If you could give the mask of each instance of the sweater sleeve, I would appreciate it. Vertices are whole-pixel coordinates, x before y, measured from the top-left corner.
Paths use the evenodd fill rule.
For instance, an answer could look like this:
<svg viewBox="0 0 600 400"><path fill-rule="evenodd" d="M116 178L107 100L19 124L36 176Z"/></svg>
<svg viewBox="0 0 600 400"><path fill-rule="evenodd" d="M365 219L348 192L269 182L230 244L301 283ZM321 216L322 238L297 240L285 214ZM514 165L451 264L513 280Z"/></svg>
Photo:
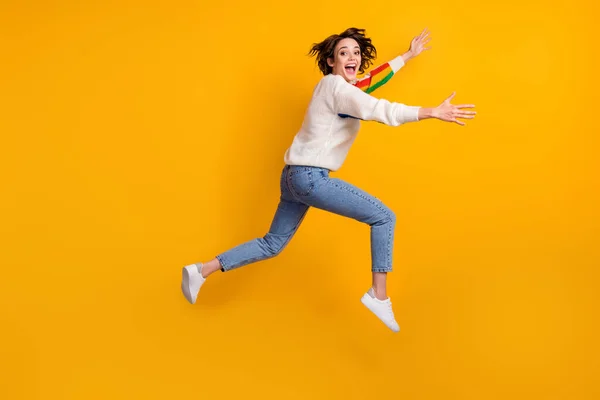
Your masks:
<svg viewBox="0 0 600 400"><path fill-rule="evenodd" d="M401 55L392 60L376 67L362 78L356 81L354 85L366 93L371 93L385 84L404 66L404 60Z"/></svg>
<svg viewBox="0 0 600 400"><path fill-rule="evenodd" d="M335 111L338 116L345 118L354 118L367 121L376 121L391 126L398 126L405 123L418 121L418 113L421 106L411 106L382 99L378 99L364 92L355 86L342 80L337 78L334 88L334 97Z"/></svg>

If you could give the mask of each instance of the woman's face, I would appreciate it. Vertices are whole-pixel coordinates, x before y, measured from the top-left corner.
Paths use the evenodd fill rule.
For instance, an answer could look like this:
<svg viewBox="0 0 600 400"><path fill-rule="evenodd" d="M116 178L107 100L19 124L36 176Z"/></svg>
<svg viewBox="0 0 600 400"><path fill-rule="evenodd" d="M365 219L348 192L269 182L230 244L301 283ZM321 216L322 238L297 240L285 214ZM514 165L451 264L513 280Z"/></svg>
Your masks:
<svg viewBox="0 0 600 400"><path fill-rule="evenodd" d="M344 77L347 82L355 80L357 72L361 64L361 55L358 43L353 38L346 38L339 41L334 51L334 59L328 58L328 65L333 69L332 73Z"/></svg>

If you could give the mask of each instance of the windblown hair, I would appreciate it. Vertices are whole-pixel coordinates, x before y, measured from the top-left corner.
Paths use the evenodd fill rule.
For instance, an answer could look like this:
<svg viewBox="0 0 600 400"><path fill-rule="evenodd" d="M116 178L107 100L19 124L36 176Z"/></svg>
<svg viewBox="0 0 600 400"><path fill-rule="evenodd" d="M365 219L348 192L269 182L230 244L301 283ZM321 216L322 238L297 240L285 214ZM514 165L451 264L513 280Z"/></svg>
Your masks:
<svg viewBox="0 0 600 400"><path fill-rule="evenodd" d="M309 53L310 56L316 56L316 62L321 72L326 75L332 72L332 68L327 63L328 58L334 58L334 50L339 41L346 38L352 38L358 43L361 53L361 64L358 71L362 73L372 64L377 55L376 48L372 43L371 39L365 36L365 30L351 27L339 34L334 34L319 43L314 43Z"/></svg>

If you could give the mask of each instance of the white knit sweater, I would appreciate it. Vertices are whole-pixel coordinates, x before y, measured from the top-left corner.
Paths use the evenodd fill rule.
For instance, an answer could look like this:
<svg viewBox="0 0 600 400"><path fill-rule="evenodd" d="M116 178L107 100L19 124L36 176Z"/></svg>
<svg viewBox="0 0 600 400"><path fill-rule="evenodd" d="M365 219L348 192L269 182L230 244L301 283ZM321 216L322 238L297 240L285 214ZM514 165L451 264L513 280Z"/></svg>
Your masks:
<svg viewBox="0 0 600 400"><path fill-rule="evenodd" d="M404 123L418 121L419 106L410 106L382 99L378 99L349 83L340 75L328 74L319 81L315 88L301 128L296 134L290 147L285 151L284 162L289 165L317 166L336 171L341 167L358 133L361 120L378 122L391 126L398 126Z"/></svg>

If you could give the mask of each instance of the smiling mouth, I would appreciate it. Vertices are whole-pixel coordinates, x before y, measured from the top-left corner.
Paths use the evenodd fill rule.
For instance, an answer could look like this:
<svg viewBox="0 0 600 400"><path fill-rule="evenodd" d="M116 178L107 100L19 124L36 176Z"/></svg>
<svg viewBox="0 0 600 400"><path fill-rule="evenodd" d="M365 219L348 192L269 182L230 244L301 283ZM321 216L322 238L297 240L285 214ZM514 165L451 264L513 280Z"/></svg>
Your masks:
<svg viewBox="0 0 600 400"><path fill-rule="evenodd" d="M345 70L350 73L354 74L356 71L356 64L349 64L345 66Z"/></svg>

